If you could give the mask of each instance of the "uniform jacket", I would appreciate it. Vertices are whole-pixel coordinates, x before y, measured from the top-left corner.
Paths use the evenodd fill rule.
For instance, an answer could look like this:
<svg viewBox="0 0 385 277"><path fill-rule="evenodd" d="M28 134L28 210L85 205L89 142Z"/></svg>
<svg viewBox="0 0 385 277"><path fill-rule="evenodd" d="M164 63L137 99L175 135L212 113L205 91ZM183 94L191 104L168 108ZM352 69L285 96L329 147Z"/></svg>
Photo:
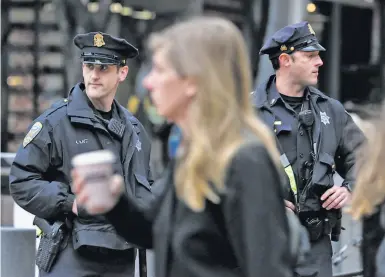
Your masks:
<svg viewBox="0 0 385 277"><path fill-rule="evenodd" d="M291 276L288 231L288 227L282 197L282 190L279 174L273 165L265 149L261 144L257 143L242 147L234 157L227 171L226 190L221 196L221 203L217 204L207 201L205 210L201 212L194 212L175 196L173 181L173 165L167 170L164 177L154 187L165 187L162 194L154 202L151 208L146 211L135 206L133 200L123 197L114 209L107 214L109 220L126 240L147 248L154 248L156 259L156 277L176 276L195 277L228 276L263 277L280 277ZM124 221L122 211L126 211Z"/></svg>
<svg viewBox="0 0 385 277"><path fill-rule="evenodd" d="M319 198L321 193L317 191L324 191L334 185L333 179L333 175L336 171L344 178L343 185L347 187L351 190L355 182L355 152L365 140L364 135L346 111L340 102L327 96L313 87L308 87L310 106L315 116L315 121L313 127L313 139L317 144L317 154L312 176L312 187L302 193L307 194L304 210L317 210L321 209ZM252 93L252 100L262 120L273 130L274 126L275 116L271 108L271 103L269 100L268 90L274 80L275 74L268 79L268 81L260 85L255 92Z"/></svg>
<svg viewBox="0 0 385 277"><path fill-rule="evenodd" d="M118 150L117 144L104 125L96 118L85 93L83 84L79 83L71 91L68 99L61 100L37 118L34 123L40 122L42 127L38 133L24 148L22 144L18 150L10 172L10 192L17 204L27 211L41 218L53 221L63 218L71 214L74 196L71 190L71 159L78 154L96 150L109 149L119 157L114 166L116 172L124 176L126 187L126 193L131 195L140 205L144 205L152 197L151 190L151 180L149 164L150 152L150 141L143 127L134 116L115 101L113 105L113 118L119 118L125 126L125 131L121 142L122 148ZM90 216L82 209L78 209L79 215L75 217L73 234L77 242L81 244L117 249L126 249L132 247L117 235L113 227L101 216Z"/></svg>

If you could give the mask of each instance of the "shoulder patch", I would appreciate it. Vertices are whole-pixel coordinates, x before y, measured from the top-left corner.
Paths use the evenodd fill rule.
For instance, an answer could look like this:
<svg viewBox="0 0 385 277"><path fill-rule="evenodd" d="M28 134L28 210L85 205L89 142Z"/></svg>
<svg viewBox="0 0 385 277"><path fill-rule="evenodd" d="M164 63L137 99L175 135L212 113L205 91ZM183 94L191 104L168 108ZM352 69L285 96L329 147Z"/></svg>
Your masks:
<svg viewBox="0 0 385 277"><path fill-rule="evenodd" d="M38 122L36 122L31 128L25 137L23 141L23 146L24 148L36 137L43 127L42 123Z"/></svg>

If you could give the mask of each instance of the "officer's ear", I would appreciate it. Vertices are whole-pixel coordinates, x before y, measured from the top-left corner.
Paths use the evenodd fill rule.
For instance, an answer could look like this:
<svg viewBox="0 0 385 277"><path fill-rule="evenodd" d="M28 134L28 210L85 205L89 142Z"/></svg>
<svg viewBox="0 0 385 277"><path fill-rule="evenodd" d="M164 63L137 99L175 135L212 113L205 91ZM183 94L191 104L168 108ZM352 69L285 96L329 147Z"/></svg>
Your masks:
<svg viewBox="0 0 385 277"><path fill-rule="evenodd" d="M122 82L126 79L129 69L127 65L123 66L119 66L118 68L118 71L119 81Z"/></svg>
<svg viewBox="0 0 385 277"><path fill-rule="evenodd" d="M278 58L280 65L280 67L288 67L291 63L291 59L290 55L289 55L285 53L284 53L282 54L278 57Z"/></svg>

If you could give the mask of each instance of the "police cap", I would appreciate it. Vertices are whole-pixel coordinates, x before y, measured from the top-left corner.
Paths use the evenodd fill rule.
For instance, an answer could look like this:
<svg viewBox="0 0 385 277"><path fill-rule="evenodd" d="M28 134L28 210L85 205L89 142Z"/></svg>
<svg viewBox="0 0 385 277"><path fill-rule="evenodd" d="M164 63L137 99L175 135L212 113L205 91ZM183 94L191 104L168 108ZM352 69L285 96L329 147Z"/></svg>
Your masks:
<svg viewBox="0 0 385 277"><path fill-rule="evenodd" d="M101 32L91 32L89 33L76 35L74 39L74 43L78 48L82 50L81 56L83 63L100 64L107 64L126 65L126 59L134 58L139 54L138 49L129 43L124 39L115 37Z"/></svg>
<svg viewBox="0 0 385 277"><path fill-rule="evenodd" d="M296 51L303 51L307 52L318 51L325 51L326 49L322 46L320 44L311 25L306 21L286 26L275 33L270 37L261 49L260 52L261 55L265 54L269 55L270 60L271 59L275 58L284 53L290 54Z"/></svg>

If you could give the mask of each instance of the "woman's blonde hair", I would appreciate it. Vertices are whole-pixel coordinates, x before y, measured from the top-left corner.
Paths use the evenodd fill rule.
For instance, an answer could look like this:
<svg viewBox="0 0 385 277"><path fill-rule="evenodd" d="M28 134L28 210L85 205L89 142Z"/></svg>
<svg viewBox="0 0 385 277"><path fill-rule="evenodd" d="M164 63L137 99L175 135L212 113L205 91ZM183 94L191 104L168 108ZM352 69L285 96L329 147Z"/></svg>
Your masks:
<svg viewBox="0 0 385 277"><path fill-rule="evenodd" d="M177 195L194 211L204 210L206 198L217 204L220 200L217 192L223 191L226 169L232 157L245 141L244 133L250 131L255 134L268 150L277 165L279 161L279 155L275 144L275 140L268 128L257 118L250 99L251 87L251 74L249 60L245 43L241 33L234 24L225 19L214 17L199 17L178 23L150 37L149 44L151 51L165 50L166 58L180 76L193 78L197 82L198 90L189 108L188 123L189 132L184 155L178 162L175 174L175 182Z"/></svg>
<svg viewBox="0 0 385 277"><path fill-rule="evenodd" d="M374 212L374 208L385 200L385 130L384 124L385 116L385 102L379 115L371 121L371 125L374 128L367 128L365 132L367 136L367 141L359 152L357 164L357 181L354 189L350 211L354 219L358 219L365 215L369 215Z"/></svg>

